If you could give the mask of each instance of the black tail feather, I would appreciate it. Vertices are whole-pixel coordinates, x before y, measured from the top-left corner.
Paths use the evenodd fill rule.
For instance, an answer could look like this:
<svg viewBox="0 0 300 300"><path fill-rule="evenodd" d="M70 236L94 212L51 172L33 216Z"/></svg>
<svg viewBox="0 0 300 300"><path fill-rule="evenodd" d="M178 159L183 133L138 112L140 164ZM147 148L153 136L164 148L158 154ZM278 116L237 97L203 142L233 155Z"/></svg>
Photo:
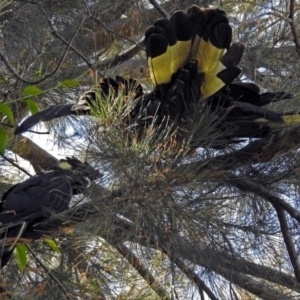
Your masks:
<svg viewBox="0 0 300 300"><path fill-rule="evenodd" d="M46 109L39 112L29 117L18 126L15 130L14 134L16 135L21 134L25 132L35 125L42 121L49 121L60 117L77 114L77 112L72 110L73 105L71 104L69 105L54 105L50 106Z"/></svg>
<svg viewBox="0 0 300 300"><path fill-rule="evenodd" d="M54 119L71 115L89 115L91 112L91 107L97 107L97 92L99 91L101 97L108 97L110 96L117 97L120 90L124 96L129 97L135 99L143 95L143 89L141 85L137 80L133 79L126 79L121 76L116 76L115 80L109 77L100 79L98 88L88 91L81 96L77 104L55 105L50 106L46 109L35 114L31 116L24 121L16 128L14 133L15 135L24 133L25 132L32 127L42 121L50 121Z"/></svg>
<svg viewBox="0 0 300 300"><path fill-rule="evenodd" d="M266 108L250 104L251 103L241 102L233 102L231 107L232 109L232 115L235 115L235 118L246 119L250 119L250 118L254 120L256 119L263 118L269 121L276 122L283 122L283 120L279 114L270 110ZM230 117L230 112L229 115Z"/></svg>

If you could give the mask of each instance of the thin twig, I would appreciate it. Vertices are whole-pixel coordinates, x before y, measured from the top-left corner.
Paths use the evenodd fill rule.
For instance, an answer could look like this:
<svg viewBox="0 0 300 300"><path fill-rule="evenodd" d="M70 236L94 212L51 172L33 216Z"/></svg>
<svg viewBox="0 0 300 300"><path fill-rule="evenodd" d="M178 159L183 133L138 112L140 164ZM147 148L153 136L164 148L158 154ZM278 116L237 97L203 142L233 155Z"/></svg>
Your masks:
<svg viewBox="0 0 300 300"><path fill-rule="evenodd" d="M46 13L41 7L40 9L47 19L49 26L51 29L51 33L60 40L67 45L70 45L70 49L76 53L77 55L81 57L92 70L97 71L99 75L102 77L105 77L99 72L98 72L96 67L89 61L89 59L74 47L59 34L55 29L52 24L51 20L48 19Z"/></svg>
<svg viewBox="0 0 300 300"><path fill-rule="evenodd" d="M144 279L158 296L162 297L164 299L170 299L168 295L168 293L160 284L151 273L150 271L133 252L129 249L122 243L116 243L112 245L116 248L116 249L136 270Z"/></svg>
<svg viewBox="0 0 300 300"><path fill-rule="evenodd" d="M14 126L12 125L0 122L0 125L8 128L12 128L13 130Z"/></svg>
<svg viewBox="0 0 300 300"><path fill-rule="evenodd" d="M156 0L149 0L149 1L160 14L164 17L168 19L170 19L170 17L171 17L169 13L162 8Z"/></svg>
<svg viewBox="0 0 300 300"><path fill-rule="evenodd" d="M177 266L185 275L197 285L200 295L203 294L203 290L205 292L210 299L214 300L218 300L218 299L210 289L200 277L190 268L181 260L179 259L174 255L168 251L163 246L159 249L166 254L170 259L170 260L174 262Z"/></svg>
<svg viewBox="0 0 300 300"><path fill-rule="evenodd" d="M274 16L281 20L286 21L284 22L290 23L291 21L292 20L288 18L290 17L286 17L279 13L280 12L275 12L271 11L273 12L265 12L261 14L258 15L254 15L256 16L252 18L247 20L246 23L250 23L257 20L261 20L263 18L261 17L268 16Z"/></svg>
<svg viewBox="0 0 300 300"><path fill-rule="evenodd" d="M127 40L133 44L137 47L138 47L142 50L143 50L145 49L141 46L142 45L125 36L113 30L108 28L105 23L104 23L93 16L90 16L91 18L100 24L105 28L105 30L109 32L119 36L126 40Z"/></svg>
<svg viewBox="0 0 300 300"><path fill-rule="evenodd" d="M201 295L203 292L204 291L211 300L218 300L218 299L211 290L199 276L190 268L179 259L176 258L175 260L176 264L186 276L196 284Z"/></svg>
<svg viewBox="0 0 300 300"><path fill-rule="evenodd" d="M295 276L298 282L300 283L300 265L298 259L298 255L295 248L293 240L290 233L289 228L285 214L284 210L279 207L276 205L274 205L275 210L276 210L281 229L282 234L292 265L294 269Z"/></svg>
<svg viewBox="0 0 300 300"><path fill-rule="evenodd" d="M66 299L71 300L71 299L68 295L68 293L61 282L59 280L55 275L51 273L50 269L48 269L45 265L38 257L27 243L26 245L29 251L33 256L35 259L39 264L54 281L59 285L63 292L66 298Z"/></svg>
<svg viewBox="0 0 300 300"><path fill-rule="evenodd" d="M43 135L48 134L49 136L50 132L51 131L46 131L40 132L42 131L28 130L30 129L26 130L26 132L37 134Z"/></svg>
<svg viewBox="0 0 300 300"><path fill-rule="evenodd" d="M34 85L38 84L42 82L48 78L54 76L57 72L63 63L70 48L73 41L81 27L84 21L84 19L83 19L72 37L58 63L55 69L50 73L46 74L43 78L36 81L33 81L27 80L20 76L14 69L6 59L4 55L0 52L0 57L8 69L16 78L24 83Z"/></svg>
<svg viewBox="0 0 300 300"><path fill-rule="evenodd" d="M267 15L272 15L280 19L281 20L282 20L288 23L292 22L292 21L289 17L285 17L280 14L281 13L273 12L268 12ZM258 16L257 19L259 19Z"/></svg>
<svg viewBox="0 0 300 300"><path fill-rule="evenodd" d="M225 173L224 176L223 182L230 185L237 187L241 190L250 192L264 199L269 202L273 205L276 205L287 212L289 215L300 223L300 212L288 203L281 198L275 193L267 188L261 185L257 182L252 181L249 179L240 177L230 173ZM221 178L216 179L221 181Z"/></svg>
<svg viewBox="0 0 300 300"><path fill-rule="evenodd" d="M289 18L291 21L289 22L291 29L292 34L294 39L294 43L296 48L296 51L299 57L300 57L300 44L297 31L295 22L294 21L294 14L295 4L295 0L290 0L290 11Z"/></svg>
<svg viewBox="0 0 300 300"><path fill-rule="evenodd" d="M33 176L27 171L23 168L21 167L17 164L11 159L6 156L1 154L1 157L5 160L9 162L9 163L23 172L27 175L31 177Z"/></svg>
<svg viewBox="0 0 300 300"><path fill-rule="evenodd" d="M172 286L173 288L171 298L172 296L172 300L174 300L174 296L175 296L177 300L179 300L179 298L177 294L175 286L176 286L176 274L175 265L176 265L174 261L172 259L171 261L171 268L172 282ZM173 232L175 230L174 225L174 217L172 213L170 213L170 228ZM170 248L171 253L173 253L174 249L172 242ZM204 298L202 299L202 290L200 291L201 299L201 300L204 300ZM174 200L173 198L172 200Z"/></svg>
<svg viewBox="0 0 300 300"><path fill-rule="evenodd" d="M97 63L97 67L101 68L99 69L104 69L111 68L124 62L129 60L131 58L138 53L139 53L140 49L144 44L144 37L137 43L139 46L140 47L134 46L130 47L129 49L125 51L121 54L105 60L101 62Z"/></svg>

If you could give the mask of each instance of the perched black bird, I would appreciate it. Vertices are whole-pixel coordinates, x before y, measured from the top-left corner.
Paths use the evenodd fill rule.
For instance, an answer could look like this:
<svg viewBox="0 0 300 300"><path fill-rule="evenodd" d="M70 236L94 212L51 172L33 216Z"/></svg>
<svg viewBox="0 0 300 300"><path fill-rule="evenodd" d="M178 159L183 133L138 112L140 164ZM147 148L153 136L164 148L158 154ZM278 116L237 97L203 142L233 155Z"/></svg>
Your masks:
<svg viewBox="0 0 300 300"><path fill-rule="evenodd" d="M127 79L117 76L116 80L103 78L100 83L98 93L94 90L86 93L81 97L78 104L72 105L54 105L28 118L16 128L15 134L20 134L41 121L48 121L52 119L69 115L79 115L90 114L101 105L99 98L108 96L111 92L117 94L122 91L125 103L128 97L136 104L130 113L125 116L125 124L132 125L132 120L136 120L138 113L142 115L138 122L139 129L144 121L144 116L147 116L147 122L156 115L158 121L167 118L174 120L181 119L180 115L186 114L185 109L186 105L180 100L177 104L174 89L178 91L177 94L182 94L182 89L178 90L179 80L188 85L188 81L181 75L185 72L181 70L179 75L175 75L192 60L196 62L193 66L195 74L189 74L189 80L196 75L201 101L214 94L224 86L231 83L242 71L237 67L244 50L244 44L234 42L231 46L232 31L224 11L217 9L202 9L195 5L186 11L176 11L170 19L160 19L152 26L147 29L145 36L146 53L151 77L155 88L151 93L144 95L141 85L135 80ZM158 126L162 125L157 122Z"/></svg>
<svg viewBox="0 0 300 300"><path fill-rule="evenodd" d="M155 121L158 129L165 128L160 125L164 122L170 125L170 119L174 124L174 136L176 141L189 140L193 149L200 147L225 147L230 144L242 142L247 138L263 138L269 135L275 130L293 125L300 124L300 115L292 112L288 113L277 113L265 107L271 103L292 98L292 94L283 92L269 92L261 93L259 88L255 83L243 82L233 82L223 87L217 92L203 101L201 101L201 90L199 90L199 86L203 80L203 75L197 71L197 62L191 59L184 67L179 69L173 77L164 97L162 97L160 92L155 91L144 96L143 103L146 111L156 111ZM209 123L218 134L214 135L212 131L212 137L206 141L202 139L200 143L195 142L193 135L195 135L195 126L198 120L202 118L204 114L210 119ZM141 121L143 114L140 114L139 120ZM137 125L141 122L135 122ZM197 128L198 131L202 129Z"/></svg>
<svg viewBox="0 0 300 300"><path fill-rule="evenodd" d="M4 267L8 261L17 243L21 242L22 238L31 237L29 233L34 233L35 239L39 238L39 234L35 232L33 226L38 223L48 218L53 214L59 213L68 209L72 196L82 193L90 184L94 180L102 176L99 172L89 165L87 162L83 163L74 157L68 157L65 159L61 159L57 166L53 167L49 170L31 177L23 182L13 186L3 194L0 204L0 268Z"/></svg>
<svg viewBox="0 0 300 300"><path fill-rule="evenodd" d="M129 135L141 136L145 128L155 128L157 137L166 126L170 132L174 133L175 140L180 141L190 138L189 134L193 133L193 126L202 115L204 110L208 110L218 116L218 120L213 123L217 131L223 133L223 138L215 143L201 144L195 143L195 147L226 145L239 142L239 138L262 138L271 133L274 128L279 128L296 124L300 124L300 117L291 113L276 113L264 107L271 102L289 99L293 95L282 92L270 93L261 93L259 87L255 83L238 82L234 81L242 71L238 66L246 46L242 43L232 43L232 30L225 12L219 9L203 8L193 5L186 11L176 11L169 20L164 18L157 21L146 30L145 37L146 53L150 74L154 87L152 92L144 94L141 86L135 79L125 79L117 75L116 80L103 78L100 83L98 91L93 90L86 93L81 97L78 104L70 105L54 105L28 118L16 128L15 134L20 134L41 121L46 121L69 115L78 115L93 114L102 104L101 99L106 98L110 95L122 95L124 104L129 98L132 103L129 112L121 111L122 119L122 128L128 131ZM205 107L203 111L199 107Z"/></svg>
<svg viewBox="0 0 300 300"><path fill-rule="evenodd" d="M212 126L223 133L222 140L217 140L213 143L209 142L210 146L225 145L242 141L238 138L262 138L271 133L273 129L280 128L300 123L300 114L288 113L276 113L265 107L269 103L292 98L291 94L283 92L268 93L261 93L259 87L253 83L234 81L241 71L238 65L242 57L245 46L241 43L231 43L232 31L224 11L217 9L206 9L194 5L185 12L179 10L173 14L170 20L164 19L159 20L147 30L145 35L146 53L152 81L155 87L154 94L161 104L158 111L163 111L163 115L167 116L176 121L176 125L186 131L188 127L192 132L192 126L188 122L193 124L201 117L202 111L195 113L194 109L199 109L196 102L204 102L209 110L219 117ZM206 147L205 143L197 146Z"/></svg>

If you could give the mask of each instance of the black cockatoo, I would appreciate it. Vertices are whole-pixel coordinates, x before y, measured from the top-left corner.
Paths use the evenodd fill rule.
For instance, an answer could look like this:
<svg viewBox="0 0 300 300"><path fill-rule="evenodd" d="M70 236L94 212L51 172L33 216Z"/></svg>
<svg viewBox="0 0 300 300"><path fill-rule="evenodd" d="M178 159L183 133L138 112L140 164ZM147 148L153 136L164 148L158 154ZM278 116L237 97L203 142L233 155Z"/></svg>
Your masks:
<svg viewBox="0 0 300 300"><path fill-rule="evenodd" d="M230 83L238 76L241 71L237 66L242 56L244 49L244 43L235 43L231 45L232 31L224 11L217 9L202 9L194 5L186 12L177 10L170 19L161 19L146 30L145 37L146 54L151 77L155 89L148 95L143 95L142 87L136 80L123 78L117 75L116 80L102 78L98 89L101 97L107 97L112 92L117 95L121 89L125 99L130 95L132 100L139 99L133 113L134 115L143 107L148 107L149 98L151 103L149 110L144 113L150 116L153 111L168 115L169 107L173 113L169 116L172 120L184 112L184 106L180 103L174 107L168 106L170 102L169 95L173 95L171 102L174 102L174 86L179 85L173 81L179 69L185 66L192 59L198 63L194 73L200 73L202 80L198 81L201 94L201 99L205 99L217 92L225 85ZM84 94L80 99L78 104L72 105L54 105L28 118L15 130L15 134L20 134L41 121L48 121L60 117L71 115L91 114L94 108L98 107L96 92L92 91ZM159 115L158 120L166 116ZM185 85L189 83L185 80Z"/></svg>
<svg viewBox="0 0 300 300"><path fill-rule="evenodd" d="M110 93L122 94L125 102L129 97L133 102L132 111L123 115L123 128L137 129L139 133L151 125L159 131L164 128L166 124L174 128L186 128L186 121L190 123L188 127L192 131L191 124L195 123L201 112L197 115L194 111L197 107L196 102L205 103L211 112L216 113L220 118L216 125L219 130L226 131L225 135L229 144L236 138L263 137L270 133L272 128L286 126L297 123L298 116L285 115L268 110L264 106L273 101L291 98L291 95L283 92L269 93L260 93L259 87L253 83L239 83L234 81L242 71L238 66L246 46L242 43L232 43L232 30L225 12L219 9L203 8L193 5L186 11L176 11L169 20L165 18L157 21L146 30L145 37L146 53L150 74L154 88L152 92L144 94L141 86L135 79L127 79L117 76L116 80L103 78L100 83L98 95L95 91L86 92L80 99L78 104L52 106L28 118L15 130L15 134L20 134L39 122L69 115L93 114L93 109L99 106L99 95L106 98Z"/></svg>
<svg viewBox="0 0 300 300"><path fill-rule="evenodd" d="M68 209L72 197L83 192L90 186L91 182L102 176L101 174L86 162L83 163L74 157L68 157L65 159L61 159L57 166L53 166L50 170L40 173L20 183L13 186L3 194L0 204L0 268L4 267L8 261L17 243L21 242L22 238L30 238L30 233L34 233L35 238L39 235L33 228L34 225L48 218L53 214L59 213Z"/></svg>

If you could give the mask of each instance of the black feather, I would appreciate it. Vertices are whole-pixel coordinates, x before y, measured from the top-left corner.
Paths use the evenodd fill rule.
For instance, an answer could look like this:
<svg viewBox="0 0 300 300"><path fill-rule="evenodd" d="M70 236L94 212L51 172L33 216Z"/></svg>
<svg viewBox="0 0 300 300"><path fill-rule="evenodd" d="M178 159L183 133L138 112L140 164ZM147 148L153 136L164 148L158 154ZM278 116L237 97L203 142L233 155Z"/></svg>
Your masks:
<svg viewBox="0 0 300 300"><path fill-rule="evenodd" d="M87 163L83 163L73 157L61 160L58 166L54 166L51 170L38 174L20 183L13 186L3 194L0 204L0 267L4 267L8 261L14 249L16 244L20 238L29 236L33 225L47 218L52 214L58 213L68 209L71 198L75 195L82 192L89 186L90 182L100 177L102 175ZM34 233L36 239L39 233ZM66 166L70 168L63 168Z"/></svg>
<svg viewBox="0 0 300 300"><path fill-rule="evenodd" d="M26 119L15 129L14 134L16 135L21 134L25 132L29 129L34 126L40 122L44 121L48 121L52 120L56 118L63 117L74 114L76 114L76 112L72 110L73 105L54 105L50 106L46 109L36 113L32 115Z"/></svg>

